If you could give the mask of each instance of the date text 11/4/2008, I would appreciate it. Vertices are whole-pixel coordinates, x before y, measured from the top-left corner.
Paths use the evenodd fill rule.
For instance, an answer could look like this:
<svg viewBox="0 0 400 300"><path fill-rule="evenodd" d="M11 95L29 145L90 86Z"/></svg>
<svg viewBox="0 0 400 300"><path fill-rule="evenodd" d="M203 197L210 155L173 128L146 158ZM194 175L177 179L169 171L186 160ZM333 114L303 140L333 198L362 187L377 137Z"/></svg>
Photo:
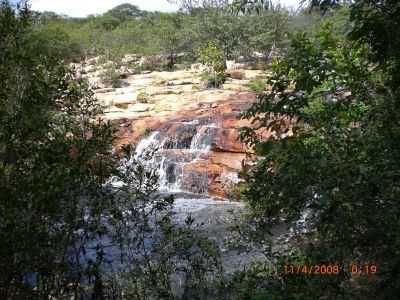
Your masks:
<svg viewBox="0 0 400 300"><path fill-rule="evenodd" d="M300 275L339 275L345 273L350 273L353 275L374 275L378 273L378 266L375 264L352 264L347 266L336 264L332 264L324 265L326 264L316 265L293 265L289 264L283 266L283 273L289 275L287 274Z"/></svg>

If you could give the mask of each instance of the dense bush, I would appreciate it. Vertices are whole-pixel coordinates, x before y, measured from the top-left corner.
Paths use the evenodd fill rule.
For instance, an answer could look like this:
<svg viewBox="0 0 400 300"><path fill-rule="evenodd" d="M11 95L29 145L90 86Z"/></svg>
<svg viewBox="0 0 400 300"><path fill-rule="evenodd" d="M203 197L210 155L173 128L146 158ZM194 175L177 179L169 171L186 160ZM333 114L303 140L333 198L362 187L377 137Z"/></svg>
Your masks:
<svg viewBox="0 0 400 300"><path fill-rule="evenodd" d="M101 119L102 109L84 81L66 67L60 56L59 44L45 43L39 46L33 38L37 33L32 26L31 12L26 7L14 10L7 1L1 1L0 9L0 154L0 298L9 300L42 299L121 299L127 295L132 299L204 297L210 293L207 283L210 275L218 276L220 269L217 249L212 241L194 234L192 218L178 228L171 220L173 198L155 198L154 193L158 188L156 171L147 169L139 162L134 160L131 148L127 148L121 166L113 154L114 128L110 123ZM179 281L172 287L174 274L179 274ZM118 262L125 263L123 270L118 268ZM111 185L116 179L120 185Z"/></svg>
<svg viewBox="0 0 400 300"><path fill-rule="evenodd" d="M251 119L258 129L267 129L275 132L275 137L264 141L254 129L245 128L241 135L263 158L245 172L247 186L243 194L253 209L253 219L259 226L258 234L268 233L272 225L281 220L293 226L303 217L306 223L306 229L297 231L290 244L291 254L286 257L278 253L276 261L281 268L296 257L293 251L301 254L294 264L298 266L308 265L337 264L343 268L339 276L311 277L295 274L291 276L266 277L269 282L286 295L284 299L394 299L399 292L399 273L395 270L399 264L398 247L400 240L398 215L400 211L398 185L400 173L398 135L400 131L398 110L399 96L399 52L393 50L399 42L397 36L392 38L390 32L397 30L399 7L393 0L377 5L377 1L365 1L359 0L350 8L354 25L350 39L334 29L329 21L314 34L301 33L294 36L286 56L273 64L273 72L268 81L273 90L260 96L258 102L243 115ZM353 263L363 268L364 274L352 274L350 267ZM377 265L379 270L372 276L365 271L365 266Z"/></svg>

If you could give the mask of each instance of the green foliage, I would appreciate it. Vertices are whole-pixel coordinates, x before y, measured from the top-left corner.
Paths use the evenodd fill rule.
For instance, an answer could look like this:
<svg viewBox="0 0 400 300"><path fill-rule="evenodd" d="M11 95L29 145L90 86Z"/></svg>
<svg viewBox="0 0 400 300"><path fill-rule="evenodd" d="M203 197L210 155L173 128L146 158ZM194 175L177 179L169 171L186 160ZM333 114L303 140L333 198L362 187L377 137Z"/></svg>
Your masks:
<svg viewBox="0 0 400 300"><path fill-rule="evenodd" d="M182 17L179 15L170 15L166 14L166 15L162 17L158 26L160 32L159 34L161 38L160 42L161 49L169 55L169 67L171 68L175 65L176 56L178 52L184 50L185 42L182 35L183 30L182 29L183 24L182 23Z"/></svg>
<svg viewBox="0 0 400 300"><path fill-rule="evenodd" d="M117 19L122 23L135 18L141 17L145 15L143 11L142 11L136 6L128 3L124 3L117 6L105 13L107 14L105 15L109 15Z"/></svg>
<svg viewBox="0 0 400 300"><path fill-rule="evenodd" d="M390 85L394 88L398 87L400 83L400 55L398 50L400 46L400 22L398 16L400 12L400 7L398 1L392 0L382 2L375 0L369 1L355 1L351 11L351 19L354 23L354 29L351 33L351 37L362 41L370 45L372 49L371 54L373 61L379 63L380 67L384 68L386 75L390 77Z"/></svg>
<svg viewBox="0 0 400 300"><path fill-rule="evenodd" d="M140 162L134 161L132 152L127 150L119 168L113 153L114 130L110 123L101 120L102 109L85 82L66 68L57 51L45 48L46 44L32 53L32 37L37 33L31 26L30 12L25 8L15 12L7 2L1 2L0 7L0 106L0 236L0 299L28 299L72 298L81 299L121 299L124 294L136 299L148 299L149 295L158 298L173 297L178 292L172 285L173 275L178 274L182 294L187 298L208 295L208 275L218 276L220 268L217 249L213 242L196 235L192 218L179 228L171 221L173 198L154 198L157 187L157 171L145 169ZM109 249L117 252L118 260L125 263L124 268L115 273L111 272L108 260L112 254ZM123 182L118 188L110 185L110 179Z"/></svg>
<svg viewBox="0 0 400 300"><path fill-rule="evenodd" d="M231 13L236 14L242 13L243 14L250 14L254 13L261 14L264 10L268 10L272 8L273 6L272 1L270 0L234 0L231 5L230 9Z"/></svg>
<svg viewBox="0 0 400 300"><path fill-rule="evenodd" d="M78 49L82 55L89 56L104 55L108 52L123 53L134 53L148 56L159 54L166 55L168 60L166 64L170 70L176 63L180 63L178 54L184 53L183 63L193 63L197 58L196 49L206 47L210 41L214 41L228 59L235 59L241 56L245 58L252 58L253 51L269 54L273 45L278 49L285 46L287 28L289 19L294 21L297 17L291 16L282 8L275 8L271 11L266 11L258 16L251 15L235 16L229 15L224 9L198 9L191 15L179 13L153 13L138 11L135 7L128 4L123 4L102 15L78 19L47 13L36 13L35 23L39 30L45 32L62 31L62 41L67 42L71 50L68 56L77 57L75 53ZM220 7L224 7L223 2Z"/></svg>
<svg viewBox="0 0 400 300"><path fill-rule="evenodd" d="M100 76L102 83L108 86L110 86L114 88L118 88L121 87L121 77L119 71L118 72L117 68L118 65L113 62L113 63L108 64L102 72Z"/></svg>
<svg viewBox="0 0 400 300"><path fill-rule="evenodd" d="M266 87L266 81L262 79L254 79L249 82L248 86L252 92L261 93L265 91Z"/></svg>
<svg viewBox="0 0 400 300"><path fill-rule="evenodd" d="M340 7L342 4L349 3L345 0L301 0L301 4L303 5L307 3L311 10L312 9L318 9L325 13L329 10L332 9Z"/></svg>
<svg viewBox="0 0 400 300"><path fill-rule="evenodd" d="M73 61L78 62L83 58L83 50L79 43L73 40L63 27L52 23L48 25L36 27L27 38L30 39L29 44L31 48L32 55L41 56L57 60L63 60L67 62Z"/></svg>
<svg viewBox="0 0 400 300"><path fill-rule="evenodd" d="M67 279L70 270L92 274L78 259L84 252L88 240L101 234L102 230L98 220L107 202L102 200L105 193L101 186L114 170L114 161L111 155L113 132L111 125L98 119L101 109L86 83L75 78L74 74L67 70L59 59L57 50L44 48L52 46L47 43L32 51L37 44L31 38L37 34L30 26L30 12L25 8L19 10L17 16L6 1L0 3L0 42L2 49L0 53L0 119L2 125L0 131L0 226L0 266L2 270L0 277L0 298L5 299L26 299L55 297L71 283L76 283L76 278ZM34 296L32 286L38 287Z"/></svg>
<svg viewBox="0 0 400 300"><path fill-rule="evenodd" d="M206 72L201 74L201 80L206 84L206 88L218 88L222 86L225 82L226 78L225 74L215 73L211 74Z"/></svg>
<svg viewBox="0 0 400 300"><path fill-rule="evenodd" d="M287 39L288 25L288 21L289 17L287 13L288 12L276 10L278 11L269 11L262 14L258 16L251 17L252 21L251 36L250 34L249 40L251 48L256 50L262 53L267 61L275 55L274 51L277 51L277 49L283 49L287 48L288 38Z"/></svg>
<svg viewBox="0 0 400 300"><path fill-rule="evenodd" d="M202 63L207 66L212 68L214 72L221 74L225 72L226 68L225 62L225 58L223 53L218 47L218 46L213 43L209 43L206 47L200 49L199 52L199 58L201 62Z"/></svg>
<svg viewBox="0 0 400 300"><path fill-rule="evenodd" d="M323 297L331 299L377 297L389 299L398 293L399 275L394 269L399 263L397 254L400 241L398 232L400 207L398 203L399 161L399 146L394 141L399 138L399 118L397 106L399 94L398 85L393 85L398 56L391 51L397 40L383 37L366 24L371 24L376 15L363 14L358 5L352 7L352 16L358 19L353 33L357 40L348 40L341 34L332 30L333 26L327 23L313 37L304 33L295 35L284 59L274 61L273 73L268 82L272 89L270 93L260 96L259 101L244 114L245 118L252 119L256 129L267 129L275 132L275 138L261 141L257 131L246 127L242 133L243 140L254 146L258 154L264 157L245 173L247 186L244 195L253 209L255 219L260 227L261 233L269 231L271 224L282 218L294 225L304 211L308 211L306 233L298 233L296 244L310 261L319 264L323 262L338 262L342 265L377 263L381 270L377 278L350 278L346 275L333 280L335 289L319 289L323 280L302 279L297 275L298 283L293 282L290 278L284 278L286 298L317 299ZM302 286L301 290L313 290L314 296L306 295L301 297L296 287ZM374 55L386 51L388 55L383 60ZM381 22L389 27L392 19L388 18ZM384 44L373 42L382 37ZM366 5L368 1L356 1ZM322 285L328 287L331 283Z"/></svg>
<svg viewBox="0 0 400 300"><path fill-rule="evenodd" d="M202 80L207 83L207 87L212 87L217 88L221 86L225 81L225 69L226 71L225 58L223 52L213 43L209 43L206 47L199 49L199 59L203 64L211 69L209 73L207 72L202 74Z"/></svg>

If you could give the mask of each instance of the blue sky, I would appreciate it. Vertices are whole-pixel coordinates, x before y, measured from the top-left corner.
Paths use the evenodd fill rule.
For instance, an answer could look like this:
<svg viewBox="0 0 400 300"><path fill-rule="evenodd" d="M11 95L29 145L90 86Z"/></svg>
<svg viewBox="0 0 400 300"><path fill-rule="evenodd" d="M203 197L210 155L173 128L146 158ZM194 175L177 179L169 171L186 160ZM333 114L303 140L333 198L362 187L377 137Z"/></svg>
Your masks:
<svg viewBox="0 0 400 300"><path fill-rule="evenodd" d="M130 3L136 5L143 10L171 12L177 10L176 6L171 4L166 0L30 0L32 9L39 11L52 11L61 14L65 14L74 17L84 17L90 14L101 14L110 9L122 3ZM297 6L299 1L300 0L280 0L280 3L286 6Z"/></svg>

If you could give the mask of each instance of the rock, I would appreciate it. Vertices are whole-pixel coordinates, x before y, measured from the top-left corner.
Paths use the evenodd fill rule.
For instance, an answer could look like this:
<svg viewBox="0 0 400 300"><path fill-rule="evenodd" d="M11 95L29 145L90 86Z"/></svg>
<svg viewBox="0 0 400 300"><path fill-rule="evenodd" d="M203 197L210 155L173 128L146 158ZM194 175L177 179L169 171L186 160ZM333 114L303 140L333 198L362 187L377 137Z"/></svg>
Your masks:
<svg viewBox="0 0 400 300"><path fill-rule="evenodd" d="M241 170L242 166L242 161L246 161L246 154L244 153L234 153L220 152L212 151L209 156L209 159L211 163L216 164L222 166L226 169L234 170L238 171Z"/></svg>
<svg viewBox="0 0 400 300"><path fill-rule="evenodd" d="M234 70L241 69L245 69L247 68L247 64L243 63L237 63L233 60L227 60L226 63L227 70Z"/></svg>
<svg viewBox="0 0 400 300"><path fill-rule="evenodd" d="M129 107L130 104L132 104L136 103L136 98L137 96L135 92L126 92L128 93L118 94L114 95L112 99L114 105L118 107L125 107L125 109Z"/></svg>
<svg viewBox="0 0 400 300"><path fill-rule="evenodd" d="M228 76L233 79L241 80L246 79L246 73L244 71L240 70L232 70L227 72L227 76Z"/></svg>
<svg viewBox="0 0 400 300"><path fill-rule="evenodd" d="M92 66L97 65L100 59L100 56L99 56L86 60L86 64L90 66Z"/></svg>
<svg viewBox="0 0 400 300"><path fill-rule="evenodd" d="M131 104L129 103L117 103L119 102L113 104L118 108L123 109L125 110L129 108Z"/></svg>
<svg viewBox="0 0 400 300"><path fill-rule="evenodd" d="M231 128L226 129L222 128L221 128L219 129L218 129L216 134L212 141L212 148L214 151L225 152L237 152L241 153L246 151L247 149L246 145L245 145L239 141L239 133L237 129Z"/></svg>
<svg viewBox="0 0 400 300"><path fill-rule="evenodd" d="M150 97L147 93L142 91L143 92L139 92L136 97L136 101L140 103L148 103L150 99Z"/></svg>
<svg viewBox="0 0 400 300"><path fill-rule="evenodd" d="M150 106L147 104L138 103L130 106L129 107L129 111L134 112L146 112L150 110Z"/></svg>
<svg viewBox="0 0 400 300"><path fill-rule="evenodd" d="M175 81L171 81L167 82L167 86L172 86L187 85L193 84L193 81L185 80L187 81L183 80L173 80Z"/></svg>
<svg viewBox="0 0 400 300"><path fill-rule="evenodd" d="M129 68L125 66L121 66L119 70L120 76L120 78L125 79L129 77L129 76L134 74L134 70L130 69Z"/></svg>
<svg viewBox="0 0 400 300"><path fill-rule="evenodd" d="M151 68L154 67L163 65L167 63L167 59L165 55L155 55L151 56L143 56L139 61L138 65L142 67L146 66Z"/></svg>
<svg viewBox="0 0 400 300"><path fill-rule="evenodd" d="M98 68L94 65L90 65L82 69L86 72L84 73L92 73L96 71L97 69Z"/></svg>
<svg viewBox="0 0 400 300"><path fill-rule="evenodd" d="M124 56L121 61L123 64L127 64L134 63L139 61L139 56L135 54L128 54L124 55Z"/></svg>
<svg viewBox="0 0 400 300"><path fill-rule="evenodd" d="M106 93L115 92L116 89L114 88L102 88L100 89L99 89L95 92L97 93L101 93L99 94Z"/></svg>
<svg viewBox="0 0 400 300"><path fill-rule="evenodd" d="M187 189L191 191L205 191L215 196L223 198L226 194L221 186L214 184L217 178L222 174L223 170L219 165L210 164L206 161L200 161L185 165L183 171L185 174L183 181L183 186Z"/></svg>

